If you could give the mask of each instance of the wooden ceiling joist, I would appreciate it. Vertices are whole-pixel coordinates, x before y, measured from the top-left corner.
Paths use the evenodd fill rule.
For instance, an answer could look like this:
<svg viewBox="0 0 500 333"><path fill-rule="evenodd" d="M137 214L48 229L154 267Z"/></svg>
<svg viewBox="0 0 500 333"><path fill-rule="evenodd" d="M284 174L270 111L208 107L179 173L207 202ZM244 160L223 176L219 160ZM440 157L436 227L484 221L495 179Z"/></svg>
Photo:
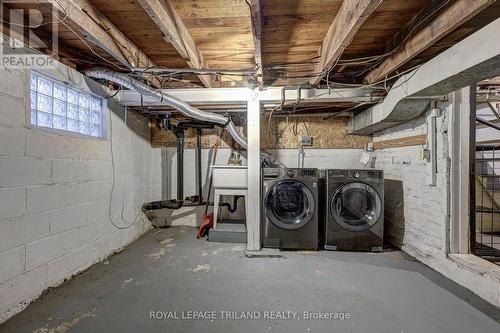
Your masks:
<svg viewBox="0 0 500 333"><path fill-rule="evenodd" d="M257 69L257 79L260 89L263 85L263 75L262 52L261 42L262 38L262 16L260 0L249 0L248 3L250 7L250 13L252 28L253 39L255 52L255 62Z"/></svg>
<svg viewBox="0 0 500 333"><path fill-rule="evenodd" d="M329 29L322 43L319 53L319 63L314 66L314 73L320 73L310 80L310 84L318 84L325 75L325 72L332 68L337 60L342 54L353 39L359 29L371 13L372 13L383 0L353 0L343 2L341 7Z"/></svg>
<svg viewBox="0 0 500 333"><path fill-rule="evenodd" d="M40 52L51 56L62 63L72 68L75 68L75 64L67 59L72 59L73 57L61 43L57 43L57 50L52 50L52 36L47 31L30 27L25 32L25 27L17 25L10 25L4 21L0 25L0 34L2 34L4 38L10 38L8 46L12 43L19 47L21 46L28 48L31 46L34 52L35 53ZM10 14L10 21L18 22L22 22L23 18L21 12L12 11ZM8 9L4 4L0 4L2 13L5 13ZM29 40L28 44L25 34L29 34ZM36 45L35 48L32 47Z"/></svg>
<svg viewBox="0 0 500 333"><path fill-rule="evenodd" d="M426 50L445 36L495 2L495 0L457 0L444 10L413 36L407 40L401 48L401 50L388 58L380 65L365 77L366 83L374 83L384 78Z"/></svg>
<svg viewBox="0 0 500 333"><path fill-rule="evenodd" d="M172 5L168 0L137 0L164 35L164 39L175 48L182 58L186 60L189 67L196 69L206 69L208 68L200 52L186 27ZM206 87L211 87L214 80L214 75L199 75L198 77Z"/></svg>
<svg viewBox="0 0 500 333"><path fill-rule="evenodd" d="M152 66L153 62L103 15L87 0L49 0L52 5L60 11L64 18L64 23L70 25L72 29L87 41L88 41L102 49L123 66L128 67L145 67Z"/></svg>

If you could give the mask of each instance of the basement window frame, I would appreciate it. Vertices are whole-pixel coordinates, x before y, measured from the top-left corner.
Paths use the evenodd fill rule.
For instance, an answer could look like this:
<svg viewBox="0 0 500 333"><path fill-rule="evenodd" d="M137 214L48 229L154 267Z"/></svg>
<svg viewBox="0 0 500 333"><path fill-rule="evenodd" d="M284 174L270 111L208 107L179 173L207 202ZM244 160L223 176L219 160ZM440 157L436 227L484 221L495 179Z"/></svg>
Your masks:
<svg viewBox="0 0 500 333"><path fill-rule="evenodd" d="M28 113L27 117L29 127L64 135L93 140L107 140L107 104L104 98L88 91L70 84L67 82L48 76L37 71L31 70L29 75L27 91L29 100L27 109ZM38 101L39 95L50 100L50 113L39 109L39 105ZM50 81L51 85L50 96L48 93L40 92L39 77L46 81ZM39 125L38 118L40 113L51 117L51 121L50 126ZM64 106L64 115L54 113L54 107L55 101ZM64 128L54 127L54 117L58 117L63 119L65 124ZM60 97L54 96L54 86L64 89L64 100ZM99 125L99 135L91 135L91 125ZM69 91L73 92L73 96L77 98L78 105L69 101ZM75 131L68 129L68 121L76 122L77 127ZM88 124L89 128L87 132L80 132L80 123ZM76 115L73 117L68 116L68 111L69 107L76 108ZM81 118L80 114L80 110L87 111L88 118ZM92 115L99 113L99 122L92 121ZM80 96L88 100L88 106L85 106L85 102L80 102ZM98 111L94 104L94 109L90 103L93 102L98 104ZM33 116L37 116L37 121L33 123Z"/></svg>

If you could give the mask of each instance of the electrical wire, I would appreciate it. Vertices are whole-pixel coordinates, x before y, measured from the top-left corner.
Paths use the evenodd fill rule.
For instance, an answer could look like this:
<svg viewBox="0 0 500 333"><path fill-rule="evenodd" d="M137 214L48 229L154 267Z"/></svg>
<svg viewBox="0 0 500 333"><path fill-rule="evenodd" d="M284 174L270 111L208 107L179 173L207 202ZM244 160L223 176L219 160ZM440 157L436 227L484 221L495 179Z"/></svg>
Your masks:
<svg viewBox="0 0 500 333"><path fill-rule="evenodd" d="M363 102L359 104L349 108L325 117L324 116L323 120L328 120L335 117L339 116L339 114L350 112L364 105L368 105L378 103L376 102Z"/></svg>
<svg viewBox="0 0 500 333"><path fill-rule="evenodd" d="M8 21L1 18L0 19L0 23L2 23L10 26L14 26L21 27L29 29L35 29L46 25L57 24L62 22L66 17L57 21L51 21L43 23L36 25L26 25L21 23L17 23L12 21Z"/></svg>
<svg viewBox="0 0 500 333"><path fill-rule="evenodd" d="M390 51L380 55L372 56L365 57L356 59L348 59L341 62L339 57L336 62L327 72L326 76L327 86L328 86L329 75L337 65L361 65L369 63L375 60L375 63L371 65L368 69L361 72L361 75L367 71L371 70L377 66L383 61L398 51L406 42L412 35L415 30L423 23L449 3L450 0L445 0L447 1L442 2L432 9L431 12L422 19L408 32L403 40L395 47ZM388 79L387 78L382 81L384 83L384 87L387 92L388 90L386 84ZM325 74L319 74L316 76L323 75Z"/></svg>
<svg viewBox="0 0 500 333"><path fill-rule="evenodd" d="M140 209L134 220L131 222L125 220L123 216L125 201L125 196L123 192L122 196L122 205L120 219L127 224L124 226L120 226L113 221L112 208L112 201L115 188L116 184L116 176L114 156L113 143L113 138L112 115L111 113L109 119L110 129L110 146L112 169L112 187L110 193L108 207L108 213L110 221L113 226L118 229L128 229L134 225L137 221L137 219L141 213ZM123 191L124 191L125 178L123 181ZM125 107L125 113L127 110Z"/></svg>
<svg viewBox="0 0 500 333"><path fill-rule="evenodd" d="M398 74L393 75L373 83L369 84L362 85L357 89L362 88L370 88L374 86L376 86L387 81L395 78L414 70L415 69L417 69L423 65L421 64L414 66ZM317 98L324 95L329 94L329 92L325 92L309 97L309 99L312 99ZM412 76L399 84L403 84L409 80L416 72L412 75ZM334 91L335 93L335 89L331 89ZM357 102L359 101L354 101Z"/></svg>
<svg viewBox="0 0 500 333"><path fill-rule="evenodd" d="M269 138L272 133L271 126L273 113L278 109L280 108L280 106L276 106L278 107L273 108L270 113L268 119L268 123L266 131L266 137L268 137ZM272 137L274 137L273 135Z"/></svg>
<svg viewBox="0 0 500 333"><path fill-rule="evenodd" d="M56 21L51 21L43 23L36 25L27 25L5 20L2 18L0 18L0 23L2 23L10 25L17 26L25 28L32 29L38 28L42 26L48 25L61 23L63 21L68 17L67 11L61 6L58 0L54 1L63 9L64 13L65 16L61 19L60 18L56 16L58 20ZM36 0L37 2L41 4L45 7L48 8L40 1L42 0Z"/></svg>
<svg viewBox="0 0 500 333"><path fill-rule="evenodd" d="M115 93L113 95L105 97L107 98L105 99L111 99L115 97L120 91L121 89L122 91L122 86L119 86Z"/></svg>
<svg viewBox="0 0 500 333"><path fill-rule="evenodd" d="M344 59L338 58L335 63L330 69L304 75L287 75L289 71L282 71L286 75L279 77L274 77L266 75L266 78L275 79L297 79L301 78L308 79L327 74L327 85L330 91L332 89L330 83L329 77L331 73L337 65L345 65L352 66L368 64L375 61L375 63L369 68L373 68L386 58L393 54L404 43L409 39L414 31L424 22L447 4L450 1L448 0L437 6L423 19L416 24L399 45L392 50L383 54L379 55L356 58ZM131 66L123 66L109 60L99 54L72 28L65 22L68 16L66 9L62 6L58 0L54 1L59 5L60 9L64 14L62 18L51 8L42 3L41 0L36 0L43 6L49 10L60 21L54 22L63 24L78 37L93 54L105 62L122 70L131 71L131 75L135 75ZM263 70L293 69L293 66L301 65L303 66L314 65L315 60L320 58L319 55L311 58L299 61L274 64L270 66L263 67ZM166 73L160 73L152 74L147 78L148 84L151 79L160 77L167 76L169 80L179 81L174 78L174 76L185 73L189 73L199 75L213 75L213 73L198 73L186 71L170 70L166 69ZM214 73L216 75L227 76L236 74L222 71ZM160 66L151 66L142 72L145 74L148 70ZM180 80L180 82L195 83L191 80ZM251 76L254 74L241 74L244 76ZM342 83L336 82L331 84L341 85ZM386 86L387 79L383 81ZM365 84L360 87L367 87Z"/></svg>
<svg viewBox="0 0 500 333"><path fill-rule="evenodd" d="M412 34L416 29L418 27L423 23L429 18L440 10L449 3L450 0L447 0L441 3L433 9L431 13L427 15L424 19L420 20L411 30L407 35L403 41L399 44L398 48L403 44L410 38Z"/></svg>
<svg viewBox="0 0 500 333"><path fill-rule="evenodd" d="M56 0L55 1L59 6L65 14L63 18L59 18L59 16L54 10L43 3L39 0L37 0L40 4L46 8L56 17L60 20L60 22L82 41L91 52L99 58L103 60L107 63L120 69L121 70L131 70L130 66L128 67L124 67L121 65L119 65L110 61L97 53L78 33L76 33L74 29L70 27L70 25L65 22L68 16L68 15L64 7Z"/></svg>

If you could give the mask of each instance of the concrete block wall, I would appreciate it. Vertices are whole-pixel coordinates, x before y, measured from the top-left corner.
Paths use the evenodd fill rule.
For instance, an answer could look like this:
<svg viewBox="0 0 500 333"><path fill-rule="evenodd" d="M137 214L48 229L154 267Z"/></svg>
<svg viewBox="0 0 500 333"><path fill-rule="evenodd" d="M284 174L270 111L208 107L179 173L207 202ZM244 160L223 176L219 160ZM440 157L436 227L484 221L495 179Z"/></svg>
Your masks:
<svg viewBox="0 0 500 333"><path fill-rule="evenodd" d="M150 228L150 224L140 212L140 206L145 201L161 199L161 150L151 148L149 123L143 117L126 114L122 107L109 103L111 109L106 110L112 121L113 152L115 167L115 182L110 207L110 197L113 184L113 176L110 139L100 140L31 127L29 120L29 71L0 69L0 322L22 310L46 288L57 285L74 274L101 260L132 241ZM118 226L123 227L138 218L131 228L119 229L111 224L109 211ZM108 138L110 126L108 118Z"/></svg>
<svg viewBox="0 0 500 333"><path fill-rule="evenodd" d="M455 255L448 253L449 231L449 217L450 145L457 144L449 141L448 129L451 125L450 121L451 103L441 104L441 116L437 118L437 181L435 186L429 185L430 170L428 161L421 158L419 146L392 148L376 150L371 157L375 168L384 170L385 182L385 239L399 247L420 261L460 284L468 288L491 303L500 306L500 270L497 266L471 254ZM427 117L430 111L416 119L374 134L374 141L392 139L427 133Z"/></svg>

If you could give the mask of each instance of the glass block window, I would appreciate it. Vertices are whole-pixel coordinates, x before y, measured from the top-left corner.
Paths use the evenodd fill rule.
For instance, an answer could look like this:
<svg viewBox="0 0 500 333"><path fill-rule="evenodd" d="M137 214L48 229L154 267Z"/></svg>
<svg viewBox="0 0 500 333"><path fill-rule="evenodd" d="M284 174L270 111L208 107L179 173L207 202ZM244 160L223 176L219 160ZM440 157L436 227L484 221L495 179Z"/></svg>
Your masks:
<svg viewBox="0 0 500 333"><path fill-rule="evenodd" d="M38 75L32 72L30 86L31 110L31 125L36 126L77 133L87 136L99 138L103 137L103 123L102 100L96 96L70 88L57 82Z"/></svg>

